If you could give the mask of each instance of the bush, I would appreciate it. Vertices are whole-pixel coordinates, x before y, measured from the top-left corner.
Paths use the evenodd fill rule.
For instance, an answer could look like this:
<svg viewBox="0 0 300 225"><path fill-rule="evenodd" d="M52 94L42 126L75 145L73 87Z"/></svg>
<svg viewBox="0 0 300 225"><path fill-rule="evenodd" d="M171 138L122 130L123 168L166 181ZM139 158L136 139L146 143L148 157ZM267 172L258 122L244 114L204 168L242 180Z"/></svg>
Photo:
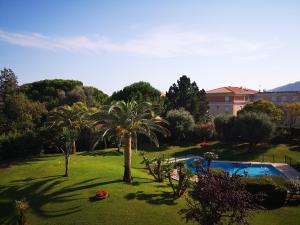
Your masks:
<svg viewBox="0 0 300 225"><path fill-rule="evenodd" d="M40 140L39 135L33 132L30 131L23 134L19 133L8 133L10 134L0 136L0 158L5 159L12 159L21 158L33 155L36 155L40 153L42 149L42 145Z"/></svg>
<svg viewBox="0 0 300 225"><path fill-rule="evenodd" d="M193 135L194 133L194 138L197 140L207 140L212 139L212 138L214 134L214 124L212 123L206 123L204 124L197 124L195 125Z"/></svg>
<svg viewBox="0 0 300 225"><path fill-rule="evenodd" d="M193 116L187 111L182 108L178 110L172 110L168 111L166 118L168 120L171 133L174 140L180 141L188 139L190 133L191 135L194 130L195 124L195 122Z"/></svg>
<svg viewBox="0 0 300 225"><path fill-rule="evenodd" d="M236 134L240 133L239 134L240 138L244 141L248 143L249 143L249 150L252 150L256 145L256 144L267 141L271 138L274 129L274 125L270 120L270 119L266 114L250 112L245 112L237 117L234 123L234 129Z"/></svg>
<svg viewBox="0 0 300 225"><path fill-rule="evenodd" d="M287 189L285 185L285 180L280 178L266 177L261 177L259 178L244 178L245 186L246 190L253 194L262 194L263 196L262 206L269 209L282 207L286 201L287 197Z"/></svg>

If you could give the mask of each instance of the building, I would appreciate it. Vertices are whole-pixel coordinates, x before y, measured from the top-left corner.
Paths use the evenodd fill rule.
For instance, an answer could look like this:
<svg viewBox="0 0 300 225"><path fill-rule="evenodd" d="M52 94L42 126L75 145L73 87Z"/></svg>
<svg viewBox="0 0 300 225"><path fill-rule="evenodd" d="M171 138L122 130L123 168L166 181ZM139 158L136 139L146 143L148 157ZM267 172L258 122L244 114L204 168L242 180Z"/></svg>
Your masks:
<svg viewBox="0 0 300 225"><path fill-rule="evenodd" d="M285 91L283 92L259 92L254 95L254 101L261 99L271 101L275 104L285 103L290 102L300 102L300 91Z"/></svg>
<svg viewBox="0 0 300 225"><path fill-rule="evenodd" d="M245 88L239 87L233 87L229 86L227 87L223 87L211 90L207 92L207 96L209 103L209 107L210 107L209 111L211 115L215 117L222 114L227 114L231 116L236 115L239 110L243 108L246 104L253 101L253 98L257 91Z"/></svg>

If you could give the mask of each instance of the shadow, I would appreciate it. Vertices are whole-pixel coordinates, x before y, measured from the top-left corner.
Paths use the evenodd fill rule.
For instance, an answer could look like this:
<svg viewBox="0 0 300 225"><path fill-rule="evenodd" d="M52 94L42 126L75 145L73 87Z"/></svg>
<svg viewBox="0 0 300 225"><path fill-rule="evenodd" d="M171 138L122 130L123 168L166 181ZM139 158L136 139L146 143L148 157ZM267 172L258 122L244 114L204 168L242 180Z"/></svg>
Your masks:
<svg viewBox="0 0 300 225"><path fill-rule="evenodd" d="M117 150L113 151L115 150L100 150L96 151L89 151L80 153L77 155L84 156L119 156L123 155L123 152L118 152Z"/></svg>
<svg viewBox="0 0 300 225"><path fill-rule="evenodd" d="M155 205L174 205L178 204L176 203L172 193L168 192L161 192L153 194L147 194L141 191L139 191L135 193L130 193L123 197L128 200L139 200L144 201L147 203Z"/></svg>
<svg viewBox="0 0 300 225"><path fill-rule="evenodd" d="M293 146L289 146L289 150L293 151L297 151L300 152L300 146L295 145L297 146L295 146L294 144Z"/></svg>
<svg viewBox="0 0 300 225"><path fill-rule="evenodd" d="M30 178L18 180L14 180L8 184L0 186L0 224L15 224L15 212L14 201L24 199L28 202L30 211L39 216L45 218L58 217L72 214L81 211L81 206L76 204L76 200L87 198L82 195L82 191L87 189L100 188L98 186L122 182L121 180L115 180L99 182L99 178L94 178L75 183L71 183L70 179L60 176L48 176L50 177L36 178ZM67 207L60 203L65 203L68 202L73 202ZM55 207L48 208L44 206L50 203Z"/></svg>

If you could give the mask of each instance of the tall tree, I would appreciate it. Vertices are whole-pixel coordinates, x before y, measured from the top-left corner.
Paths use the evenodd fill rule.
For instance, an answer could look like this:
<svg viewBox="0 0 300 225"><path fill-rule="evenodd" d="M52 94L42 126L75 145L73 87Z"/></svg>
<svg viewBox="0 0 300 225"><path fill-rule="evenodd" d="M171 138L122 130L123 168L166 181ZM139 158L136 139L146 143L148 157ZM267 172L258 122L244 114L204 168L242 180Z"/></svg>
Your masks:
<svg viewBox="0 0 300 225"><path fill-rule="evenodd" d="M126 102L132 101L141 102L145 102L145 101L153 103L157 103L162 100L161 99L161 92L153 87L151 84L146 82L140 81L141 82L137 82L125 87L121 90L113 93L111 97L110 98L111 101L122 101L122 100Z"/></svg>
<svg viewBox="0 0 300 225"><path fill-rule="evenodd" d="M197 122L201 121L205 121L207 118L207 114L209 107L207 98L205 90L200 90L195 82L191 82L190 78L184 75L177 80L177 84L175 83L171 86L166 94L167 101L167 105L168 109L176 109L183 108L191 113L194 117Z"/></svg>
<svg viewBox="0 0 300 225"><path fill-rule="evenodd" d="M260 113L251 112L247 112L242 114L238 116L234 122L234 128L243 140L249 143L249 150L251 151L256 145L257 144L266 141L270 139L274 130L274 125L266 114Z"/></svg>
<svg viewBox="0 0 300 225"><path fill-rule="evenodd" d="M283 117L283 113L281 109L271 102L266 100L258 100L254 102L247 104L243 109L238 112L239 115L245 113L250 112L259 113L263 113L268 115L272 121L273 122L277 123L281 122Z"/></svg>
<svg viewBox="0 0 300 225"><path fill-rule="evenodd" d="M164 126L167 122L157 115L154 111L151 103L138 103L134 101L133 102L117 101L119 102L114 102L109 106L104 106L100 108L99 112L95 113L93 117L96 121L96 126L102 126L104 131L103 137L109 139L117 136L123 139L125 147L124 150L124 173L123 180L128 183L132 183L131 168L132 140L135 134L141 134L145 135L157 146L160 144L156 135L156 132L160 133L166 136L169 135L169 132Z"/></svg>
<svg viewBox="0 0 300 225"><path fill-rule="evenodd" d="M5 69L1 70L0 79L0 95L2 98L4 100L6 96L15 92L18 88L18 84L17 77L14 72L10 69L4 68Z"/></svg>
<svg viewBox="0 0 300 225"><path fill-rule="evenodd" d="M300 119L300 103L283 103L279 105L279 107L284 113L284 123L288 125L290 128L290 129L294 127Z"/></svg>

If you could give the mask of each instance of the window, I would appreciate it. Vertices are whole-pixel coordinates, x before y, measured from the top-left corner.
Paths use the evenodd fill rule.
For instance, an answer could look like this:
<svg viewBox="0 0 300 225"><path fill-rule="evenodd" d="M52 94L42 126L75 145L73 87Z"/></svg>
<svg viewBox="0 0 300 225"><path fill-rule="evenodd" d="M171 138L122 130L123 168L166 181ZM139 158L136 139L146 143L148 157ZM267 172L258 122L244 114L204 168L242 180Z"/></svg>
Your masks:
<svg viewBox="0 0 300 225"><path fill-rule="evenodd" d="M225 96L225 102L229 102L229 96Z"/></svg>
<svg viewBox="0 0 300 225"><path fill-rule="evenodd" d="M224 110L225 112L229 112L229 106L224 106Z"/></svg>

